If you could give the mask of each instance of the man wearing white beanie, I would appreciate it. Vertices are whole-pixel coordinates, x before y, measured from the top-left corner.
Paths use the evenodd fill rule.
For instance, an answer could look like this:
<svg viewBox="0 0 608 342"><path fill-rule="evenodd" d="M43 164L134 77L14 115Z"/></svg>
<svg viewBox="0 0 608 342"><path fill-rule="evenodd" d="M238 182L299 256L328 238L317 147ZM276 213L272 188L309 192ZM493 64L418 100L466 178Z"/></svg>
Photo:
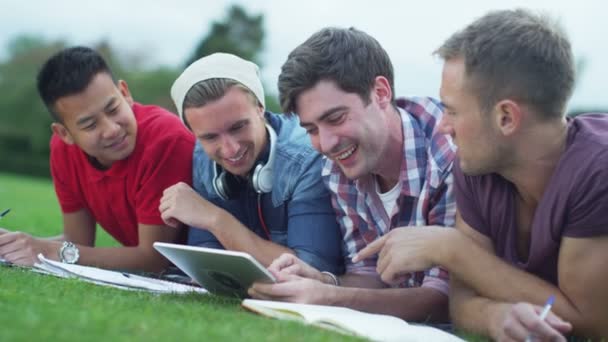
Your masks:
<svg viewBox="0 0 608 342"><path fill-rule="evenodd" d="M178 183L166 189L159 208L163 218L168 225L176 227L182 222L190 227L188 243L192 245L248 252L266 266L283 253L291 253L326 272L328 279L343 271L340 250L341 237L335 214L331 206L330 197L320 177L322 158L311 146L305 131L300 125L296 116L286 116L265 111L264 91L260 80L258 66L231 54L217 53L202 58L187 67L172 86L171 93L179 114L186 126L198 137L193 158L193 189L184 183Z"/></svg>

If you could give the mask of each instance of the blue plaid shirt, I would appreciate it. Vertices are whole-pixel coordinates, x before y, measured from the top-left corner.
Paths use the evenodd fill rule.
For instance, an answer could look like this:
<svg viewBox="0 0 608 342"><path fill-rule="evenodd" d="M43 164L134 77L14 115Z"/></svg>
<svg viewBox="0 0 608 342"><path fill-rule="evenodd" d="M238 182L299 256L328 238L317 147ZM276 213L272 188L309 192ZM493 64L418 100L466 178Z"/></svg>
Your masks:
<svg viewBox="0 0 608 342"><path fill-rule="evenodd" d="M399 181L401 191L391 215L387 215L382 201L377 194L374 175L368 175L355 180L348 179L333 161L326 159L321 175L332 196L332 204L337 213L343 238L343 253L347 272L378 276L376 270L377 257L373 257L354 264L351 258L369 243L396 227L433 225L454 226L456 206L453 193L451 169L456 149L449 136L438 133L435 129L443 113L443 108L439 101L425 97L399 98L397 102L402 122L404 140ZM400 287L410 287L421 286L434 288L446 294L448 290L448 273L443 269L436 267L429 270L406 276Z"/></svg>

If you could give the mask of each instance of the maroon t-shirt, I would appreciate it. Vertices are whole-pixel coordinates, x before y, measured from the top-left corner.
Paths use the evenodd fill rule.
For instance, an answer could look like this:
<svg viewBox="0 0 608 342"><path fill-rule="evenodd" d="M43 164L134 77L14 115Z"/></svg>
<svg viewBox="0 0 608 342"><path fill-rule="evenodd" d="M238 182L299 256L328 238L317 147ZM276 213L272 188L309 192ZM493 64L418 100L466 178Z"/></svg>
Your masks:
<svg viewBox="0 0 608 342"><path fill-rule="evenodd" d="M517 229L515 203L516 190L513 184L497 174L492 174L481 176L464 176L457 160L454 164L455 194L458 210L464 221L473 228L491 239L496 255L514 266L538 276L549 282L557 285L557 266L561 237L590 237L608 234L608 115L598 114L589 114L569 119L566 149L559 161L533 217L529 255L527 260L520 260L517 251Z"/></svg>

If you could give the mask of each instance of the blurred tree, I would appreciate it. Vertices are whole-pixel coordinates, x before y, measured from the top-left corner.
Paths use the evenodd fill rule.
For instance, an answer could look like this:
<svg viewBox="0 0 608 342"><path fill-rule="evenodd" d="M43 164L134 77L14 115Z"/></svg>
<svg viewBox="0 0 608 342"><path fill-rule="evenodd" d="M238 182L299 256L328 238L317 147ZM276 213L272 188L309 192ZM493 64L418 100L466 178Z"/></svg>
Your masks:
<svg viewBox="0 0 608 342"><path fill-rule="evenodd" d="M129 52L120 51L113 48L109 42L104 40L100 42L93 47L102 55L111 68L116 78L125 80L135 101L145 104L153 104L161 106L175 112L174 105L170 95L170 87L179 74L176 68L163 67L149 68L145 68L145 63L141 63L145 57Z"/></svg>
<svg viewBox="0 0 608 342"><path fill-rule="evenodd" d="M176 111L173 101L170 96L170 87L179 75L179 71L175 68L162 67L157 69L145 70L130 69L126 74L125 78L128 84L131 93L135 101L146 104L153 104L161 106L175 113Z"/></svg>
<svg viewBox="0 0 608 342"><path fill-rule="evenodd" d="M201 57L217 52L224 52L234 54L248 60L252 61L261 66L260 54L263 49L263 45L265 33L264 28L264 18L263 14L255 15L250 15L241 7L237 5L233 5L228 10L227 17L221 21L214 21L207 36L203 38L196 47L192 56L188 58L185 66L187 66Z"/></svg>
<svg viewBox="0 0 608 342"><path fill-rule="evenodd" d="M249 15L242 6L234 5L227 9L227 16L222 20L213 22L208 34L202 39L196 47L192 55L186 60L185 67L202 57L217 52L221 52L230 53L255 63L261 68L263 64L261 58L263 50L265 34L264 25L264 18L263 14L255 15ZM280 112L280 106L275 94L267 93L265 99L267 109L276 112ZM265 90L270 88L265 86Z"/></svg>
<svg viewBox="0 0 608 342"><path fill-rule="evenodd" d="M4 95L0 99L0 164L2 168L12 171L31 170L36 174L48 174L48 143L51 132L50 127L51 119L37 93L35 80L38 69L47 57L65 46L64 41L46 41L41 37L33 35L23 35L15 37L7 46L7 60L0 62L0 93Z"/></svg>

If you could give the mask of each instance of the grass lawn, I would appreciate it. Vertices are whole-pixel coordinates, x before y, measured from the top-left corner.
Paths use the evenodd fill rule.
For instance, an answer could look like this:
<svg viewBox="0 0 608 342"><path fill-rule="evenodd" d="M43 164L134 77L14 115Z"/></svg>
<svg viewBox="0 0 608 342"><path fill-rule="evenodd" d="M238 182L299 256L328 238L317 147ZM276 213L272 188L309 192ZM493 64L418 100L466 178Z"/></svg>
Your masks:
<svg viewBox="0 0 608 342"><path fill-rule="evenodd" d="M24 268L0 266L0 341L35 341L39 340L80 341L131 341L135 340L158 341L214 341L218 340L275 341L355 341L359 339L292 322L273 320L252 314L240 308L239 301L207 295L158 295L140 292L134 292L99 286L74 280L36 274ZM30 178L0 173L0 210L11 207L11 212L0 221L0 226L12 230L19 230L39 236L52 236L61 232L61 215L51 182L47 180ZM98 229L97 244L105 246L117 245L104 231Z"/></svg>

